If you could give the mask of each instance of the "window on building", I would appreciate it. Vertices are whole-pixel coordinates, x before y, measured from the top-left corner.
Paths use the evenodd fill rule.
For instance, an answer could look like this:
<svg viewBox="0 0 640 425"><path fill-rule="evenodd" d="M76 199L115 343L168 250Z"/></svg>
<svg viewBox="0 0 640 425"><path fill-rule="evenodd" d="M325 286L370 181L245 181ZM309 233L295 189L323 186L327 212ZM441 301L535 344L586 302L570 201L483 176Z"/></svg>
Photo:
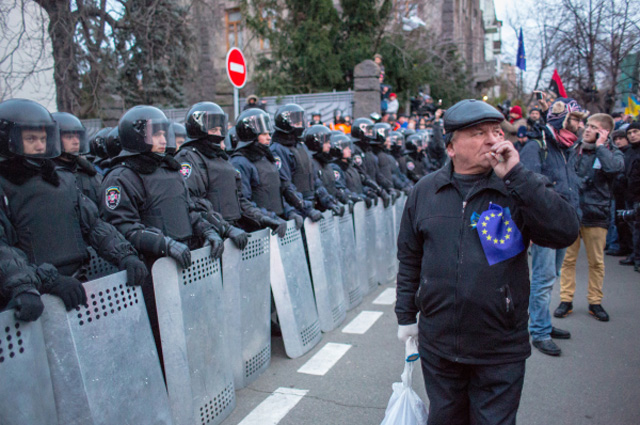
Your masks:
<svg viewBox="0 0 640 425"><path fill-rule="evenodd" d="M241 24L242 22L242 17L241 13L239 9L233 9L227 11L226 16L226 25L227 47L227 51L232 47L242 48L243 44L243 33Z"/></svg>
<svg viewBox="0 0 640 425"><path fill-rule="evenodd" d="M273 31L275 29L276 19L276 12L273 10L266 9L261 11L261 17L262 21L266 21L269 29ZM270 39L260 38L260 50L270 50Z"/></svg>

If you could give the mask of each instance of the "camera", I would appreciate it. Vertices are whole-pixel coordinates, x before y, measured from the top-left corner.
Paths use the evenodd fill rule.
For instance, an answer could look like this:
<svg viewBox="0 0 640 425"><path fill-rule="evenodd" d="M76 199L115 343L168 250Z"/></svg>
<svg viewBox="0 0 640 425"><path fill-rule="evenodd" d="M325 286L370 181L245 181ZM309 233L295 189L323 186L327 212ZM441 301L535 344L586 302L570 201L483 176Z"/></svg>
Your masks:
<svg viewBox="0 0 640 425"><path fill-rule="evenodd" d="M619 221L624 221L628 223L637 222L635 221L640 221L640 203L635 203L633 209L627 210L616 210L616 219Z"/></svg>

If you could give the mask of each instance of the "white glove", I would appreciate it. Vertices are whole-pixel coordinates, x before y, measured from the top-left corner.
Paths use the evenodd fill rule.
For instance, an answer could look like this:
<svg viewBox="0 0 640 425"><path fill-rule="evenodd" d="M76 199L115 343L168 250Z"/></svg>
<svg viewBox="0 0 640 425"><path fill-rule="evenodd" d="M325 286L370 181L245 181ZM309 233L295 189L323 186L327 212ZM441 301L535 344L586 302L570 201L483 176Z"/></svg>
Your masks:
<svg viewBox="0 0 640 425"><path fill-rule="evenodd" d="M414 337L417 341L419 331L418 330L418 325L419 324L415 323L410 325L399 325L398 330L398 339L402 342L406 344L407 340L411 337Z"/></svg>

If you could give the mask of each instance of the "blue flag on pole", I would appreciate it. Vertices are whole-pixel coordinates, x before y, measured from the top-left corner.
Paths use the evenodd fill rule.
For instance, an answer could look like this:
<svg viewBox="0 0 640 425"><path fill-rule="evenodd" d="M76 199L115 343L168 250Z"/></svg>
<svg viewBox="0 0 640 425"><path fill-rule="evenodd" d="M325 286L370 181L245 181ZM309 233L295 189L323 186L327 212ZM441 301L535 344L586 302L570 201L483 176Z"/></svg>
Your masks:
<svg viewBox="0 0 640 425"><path fill-rule="evenodd" d="M518 47L516 67L520 68L522 71L526 71L526 57L524 44L522 28L520 28L520 31L518 39Z"/></svg>
<svg viewBox="0 0 640 425"><path fill-rule="evenodd" d="M496 204L490 204L489 208L485 212L481 213L475 226L478 232L485 255L488 261L489 265L493 265L513 257L521 253L525 248L521 234L512 219L509 208L503 208Z"/></svg>

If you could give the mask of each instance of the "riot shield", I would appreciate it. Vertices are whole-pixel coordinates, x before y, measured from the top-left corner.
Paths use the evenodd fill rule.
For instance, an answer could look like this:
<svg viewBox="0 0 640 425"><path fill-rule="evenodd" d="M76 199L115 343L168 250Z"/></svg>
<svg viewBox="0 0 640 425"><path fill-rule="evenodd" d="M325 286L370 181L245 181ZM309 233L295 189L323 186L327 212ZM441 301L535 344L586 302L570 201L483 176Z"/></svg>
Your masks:
<svg viewBox="0 0 640 425"><path fill-rule="evenodd" d="M395 205L390 205L389 207L383 209L383 224L385 227L385 245L381 253L384 257L382 263L384 268L380 271L382 272L380 283L387 284L394 282L396 277L396 267L397 247L396 249L397 239L395 236L394 223L394 215Z"/></svg>
<svg viewBox="0 0 640 425"><path fill-rule="evenodd" d="M181 269L173 259L166 257L158 259L154 264L152 270L168 393L175 425L184 425L197 423L220 424L235 407L235 395L233 377L225 345L227 340L224 330L224 310L222 302L222 278L219 260L210 259L210 248L205 247L191 252L192 263L188 269Z"/></svg>
<svg viewBox="0 0 640 425"><path fill-rule="evenodd" d="M229 240L225 241L225 247L222 259L223 277L223 302L224 306L226 345L229 350L228 357L234 378L235 388L240 389L251 383L269 366L271 357L270 312L270 246L269 228L251 233L247 246L241 251Z"/></svg>
<svg viewBox="0 0 640 425"><path fill-rule="evenodd" d="M87 271L87 280L93 280L112 274L116 273L119 271L117 267L113 265L101 257L97 255L96 251L91 247L87 247L90 254L90 262Z"/></svg>
<svg viewBox="0 0 640 425"><path fill-rule="evenodd" d="M358 260L356 257L356 248L354 232L354 218L352 214L346 214L342 217L336 218L338 226L337 233L339 237L340 247L340 261L342 276L342 280L345 293L345 298L347 305L347 309L350 310L360 304L363 298L362 286L359 280ZM364 204L364 202L360 202L355 205Z"/></svg>
<svg viewBox="0 0 640 425"><path fill-rule="evenodd" d="M149 423L160 424L172 424L172 419L157 352L140 287L126 287L126 272L120 272L100 279L84 283L88 304L68 313L59 298L48 295L42 296L45 307L42 322L57 408L59 423L68 425Z"/></svg>
<svg viewBox="0 0 640 425"><path fill-rule="evenodd" d="M367 294L378 288L378 271L377 267L378 257L378 244L377 242L380 236L379 233L380 231L377 226L377 216L380 214L383 207L381 201L378 206L373 206L365 211L365 231L367 260L367 277L368 287Z"/></svg>
<svg viewBox="0 0 640 425"><path fill-rule="evenodd" d="M58 425L53 389L43 334L40 320L33 322L27 322L19 321L14 318L14 310L8 310L0 313L0 424L7 425L31 425L35 424L52 425Z"/></svg>
<svg viewBox="0 0 640 425"><path fill-rule="evenodd" d="M325 211L323 219L315 223L307 218L304 223L304 235L306 240L308 256L320 325L322 331L329 332L341 324L346 315L345 293L342 281L339 253L340 248L335 219L330 211Z"/></svg>
<svg viewBox="0 0 640 425"><path fill-rule="evenodd" d="M368 254L367 231L367 221L366 214L372 210L366 208L364 202L359 202L354 205L354 219L353 221L355 237L355 248L357 268L357 273L358 285L360 289L361 297L363 297L370 292L369 282L372 260ZM375 232L375 222L373 229L368 230Z"/></svg>
<svg viewBox="0 0 640 425"><path fill-rule="evenodd" d="M389 253L390 249L389 244L390 239L388 220L388 212L394 207L391 205L386 208L380 203L375 208L376 231L377 235L376 240L376 251L374 264L376 268L376 279L379 284L386 284L388 276L390 263L389 258Z"/></svg>
<svg viewBox="0 0 640 425"><path fill-rule="evenodd" d="M301 232L295 229L295 223L289 219L285 237L281 239L274 235L270 235L271 259L271 287L281 329L286 354L292 358L300 357L314 347L322 338L321 330L310 278L308 265L306 260Z"/></svg>

